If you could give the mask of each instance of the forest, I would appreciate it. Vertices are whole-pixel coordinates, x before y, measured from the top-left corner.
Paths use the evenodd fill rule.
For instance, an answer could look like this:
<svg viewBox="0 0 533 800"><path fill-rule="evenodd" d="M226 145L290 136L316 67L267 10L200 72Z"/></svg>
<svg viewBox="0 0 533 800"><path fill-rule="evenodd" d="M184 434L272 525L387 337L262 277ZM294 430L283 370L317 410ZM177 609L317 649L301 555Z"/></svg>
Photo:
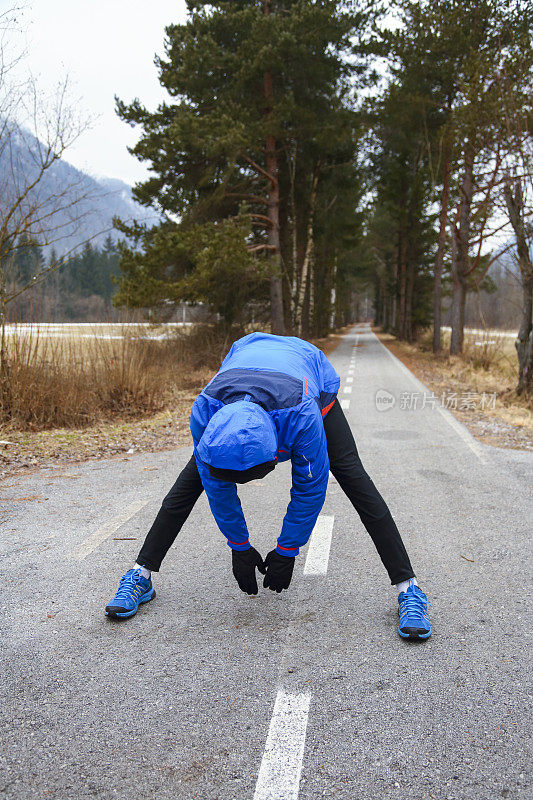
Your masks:
<svg viewBox="0 0 533 800"><path fill-rule="evenodd" d="M53 248L47 258L39 242L22 233L9 257L5 270L7 289L15 298L9 307L8 322L31 321L64 322L89 321L95 322L112 321L118 316L112 304L112 298L117 289L116 280L120 272L118 264L119 258L117 248L110 235L102 248L94 247L87 241L81 251L62 259ZM38 289L31 291L32 280L46 272L46 279L39 283Z"/></svg>
<svg viewBox="0 0 533 800"><path fill-rule="evenodd" d="M86 245L82 252L61 262L51 252L45 272L50 273L39 292L21 292L9 315L25 317L38 295L43 319L112 319L114 307L169 320L181 303L207 305L230 333L258 323L281 335L321 336L358 318L367 318L409 343L431 326L435 354L443 350L442 326L451 325L450 354L462 353L465 325L504 327L516 331L521 388L531 388L533 379L532 152L532 6L520 0L421 0L396 0L384 3L331 0L235 0L209 3L189 0L187 22L166 26L163 57L156 58L159 80L168 98L155 109L146 108L140 99L115 98L117 115L139 135L130 153L147 168L148 178L134 186L133 198L153 214L149 223L114 219L121 240L100 249ZM30 262L43 259L37 242L20 239L10 258L12 280L24 290Z"/></svg>
<svg viewBox="0 0 533 800"><path fill-rule="evenodd" d="M505 312L505 323L518 330L524 370L530 374L533 276L531 262L531 55L531 5L519 2L441 0L382 4L293 0L234 0L230 2L188 2L189 21L166 28L165 57L158 60L159 78L169 98L155 110L117 98L117 114L141 134L132 154L150 168L150 178L134 187L136 201L161 213L160 225L118 225L126 238L119 246L121 277L115 303L133 307L168 308L169 301L207 302L230 326L243 325L263 312L273 332L320 335L361 315L360 296L371 296L375 322L409 342L432 324L434 352L440 352L443 313L452 328L450 353L461 353L466 314L483 322L483 308L492 307L492 319L502 323L489 296L511 283L516 314Z"/></svg>

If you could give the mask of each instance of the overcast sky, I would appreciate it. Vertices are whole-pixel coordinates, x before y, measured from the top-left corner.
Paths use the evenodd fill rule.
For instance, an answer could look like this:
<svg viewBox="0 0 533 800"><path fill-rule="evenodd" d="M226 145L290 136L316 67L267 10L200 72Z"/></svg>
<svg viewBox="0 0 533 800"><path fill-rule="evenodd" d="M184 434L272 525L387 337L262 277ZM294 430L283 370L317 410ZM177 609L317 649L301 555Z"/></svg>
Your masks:
<svg viewBox="0 0 533 800"><path fill-rule="evenodd" d="M66 155L68 161L93 175L119 178L131 184L145 176L145 169L127 152L126 147L136 143L139 133L117 118L114 112L114 94L127 102L137 96L151 110L164 98L153 62L154 54L163 52L164 27L173 22L183 22L186 18L185 0L58 0L23 0L24 10L18 17L25 36L18 41L27 51L22 65L36 76L44 90L50 91L67 72L72 80L72 95L80 99L80 110L92 118L92 126ZM13 7L15 0L0 0L0 13Z"/></svg>

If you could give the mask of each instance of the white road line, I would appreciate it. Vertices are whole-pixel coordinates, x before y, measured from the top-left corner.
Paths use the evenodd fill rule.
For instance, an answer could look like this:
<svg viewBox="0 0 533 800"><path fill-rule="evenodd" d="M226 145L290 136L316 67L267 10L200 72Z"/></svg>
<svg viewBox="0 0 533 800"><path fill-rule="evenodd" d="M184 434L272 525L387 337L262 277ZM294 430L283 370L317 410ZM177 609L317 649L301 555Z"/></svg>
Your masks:
<svg viewBox="0 0 533 800"><path fill-rule="evenodd" d="M340 404L342 409L344 410L348 410L350 406L350 400L348 399L341 399Z"/></svg>
<svg viewBox="0 0 533 800"><path fill-rule="evenodd" d="M76 550L72 552L72 557L80 561L92 552L113 533L132 517L142 509L150 501L145 500L141 501L136 501L127 506L121 514L116 516L102 526L84 541Z"/></svg>
<svg viewBox="0 0 533 800"><path fill-rule="evenodd" d="M353 383L353 378L352 376L348 376L346 379L346 383L349 384Z"/></svg>
<svg viewBox="0 0 533 800"><path fill-rule="evenodd" d="M434 407L463 440L475 455L481 462L486 464L487 460L478 443L468 430L454 417L452 413L437 403ZM379 339L372 331L372 334L379 344L400 369L422 393L431 394L430 390L420 381L416 377Z"/></svg>
<svg viewBox="0 0 533 800"><path fill-rule="evenodd" d="M345 386L343 390L344 393L348 394L352 393L353 386Z"/></svg>
<svg viewBox="0 0 533 800"><path fill-rule="evenodd" d="M264 752L255 789L254 800L297 800L304 752L306 731L311 699L311 694L288 694L280 689L277 694Z"/></svg>
<svg viewBox="0 0 533 800"><path fill-rule="evenodd" d="M334 520L334 516L319 515L311 536L304 567L304 575L325 575L327 572L331 542Z"/></svg>

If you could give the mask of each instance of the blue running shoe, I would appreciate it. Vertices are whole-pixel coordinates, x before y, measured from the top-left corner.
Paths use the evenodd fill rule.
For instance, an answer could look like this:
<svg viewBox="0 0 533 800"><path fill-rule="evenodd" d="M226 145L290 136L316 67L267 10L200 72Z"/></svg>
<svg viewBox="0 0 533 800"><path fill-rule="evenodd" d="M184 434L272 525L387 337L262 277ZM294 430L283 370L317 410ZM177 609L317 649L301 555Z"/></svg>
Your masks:
<svg viewBox="0 0 533 800"><path fill-rule="evenodd" d="M418 639L427 639L431 634L431 626L427 609L428 604L426 595L421 590L411 579L408 586L407 591L400 593L398 598L400 619L398 631L401 638Z"/></svg>
<svg viewBox="0 0 533 800"><path fill-rule="evenodd" d="M113 618L121 619L130 617L136 614L140 604L145 603L151 600L157 595L152 585L151 579L144 578L140 573L140 569L131 569L122 577L116 594L112 601L105 607L105 614Z"/></svg>

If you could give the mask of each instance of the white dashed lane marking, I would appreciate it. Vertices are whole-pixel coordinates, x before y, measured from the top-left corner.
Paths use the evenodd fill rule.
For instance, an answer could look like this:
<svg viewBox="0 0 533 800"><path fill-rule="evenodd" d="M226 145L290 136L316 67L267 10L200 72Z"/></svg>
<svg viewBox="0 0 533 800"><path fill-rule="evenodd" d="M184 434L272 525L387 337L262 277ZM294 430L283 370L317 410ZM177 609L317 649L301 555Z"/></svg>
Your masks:
<svg viewBox="0 0 533 800"><path fill-rule="evenodd" d="M350 406L350 400L348 399L341 399L340 404L342 409L344 410L348 410Z"/></svg>
<svg viewBox="0 0 533 800"><path fill-rule="evenodd" d="M351 386L345 386L343 390L344 393L348 394L352 393L352 388L354 388L350 385Z"/></svg>
<svg viewBox="0 0 533 800"><path fill-rule="evenodd" d="M113 533L117 531L120 527L143 508L149 501L146 500L142 501L136 501L127 506L121 514L116 516L102 526L84 541L77 549L72 552L72 556L76 559L81 561L92 552Z"/></svg>
<svg viewBox="0 0 533 800"><path fill-rule="evenodd" d="M277 694L264 752L255 789L254 800L297 800L305 745L306 730L311 699L311 694L289 694L280 689Z"/></svg>
<svg viewBox="0 0 533 800"><path fill-rule="evenodd" d="M304 575L325 575L327 572L331 542L334 520L334 516L319 515L311 536L304 567Z"/></svg>

